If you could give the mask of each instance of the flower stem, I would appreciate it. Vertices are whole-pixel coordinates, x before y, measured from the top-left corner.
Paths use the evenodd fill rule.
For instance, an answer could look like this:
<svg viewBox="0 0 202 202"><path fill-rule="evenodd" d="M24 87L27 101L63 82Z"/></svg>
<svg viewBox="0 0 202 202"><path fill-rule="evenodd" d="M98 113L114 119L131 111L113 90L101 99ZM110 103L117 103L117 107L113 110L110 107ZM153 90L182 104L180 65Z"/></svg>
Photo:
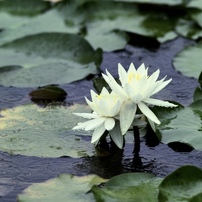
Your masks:
<svg viewBox="0 0 202 202"><path fill-rule="evenodd" d="M137 126L133 126L134 140L134 148L133 153L137 155L138 153L139 155L140 147L140 137L139 130Z"/></svg>

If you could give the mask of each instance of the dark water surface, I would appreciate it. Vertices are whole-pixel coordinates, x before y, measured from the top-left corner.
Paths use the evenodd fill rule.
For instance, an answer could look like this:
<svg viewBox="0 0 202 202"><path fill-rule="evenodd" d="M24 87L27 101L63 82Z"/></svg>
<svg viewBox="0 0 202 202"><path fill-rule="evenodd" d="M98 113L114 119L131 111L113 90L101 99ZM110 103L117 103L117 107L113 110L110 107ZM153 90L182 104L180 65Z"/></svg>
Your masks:
<svg viewBox="0 0 202 202"><path fill-rule="evenodd" d="M69 173L77 175L85 175L94 173L102 177L109 178L115 175L126 172L150 172L162 177L165 176L180 166L188 164L198 166L202 168L202 152L197 151L185 152L176 152L171 149L167 145L161 144L152 147L147 146L144 138L141 138L141 145L140 158L134 159L133 150L133 145L126 145L123 154L120 150L111 156L99 157L86 157L75 159L69 157L57 158L49 158L29 157L18 155L10 155L4 152L0 152L0 192L2 195L0 202L11 202L16 201L16 197L21 191L32 183L39 182L52 178L62 173ZM125 50L112 53L105 53L101 67L103 71L107 68L114 76L117 76L117 63L120 62L126 69L132 61L137 68L143 62L150 67L150 73L159 68L161 69L161 77L167 76L174 79L166 89L159 93L156 97L163 99L173 100L185 105L192 103L192 97L194 90L198 84L196 79L186 77L176 72L172 66L172 60L176 53L183 49L187 45L194 43L193 42L180 38L163 44L158 48L153 48L153 51L139 47L127 46ZM0 86L0 109L9 108L31 102L28 95L32 88L24 88L6 87ZM65 103L84 103L84 96L89 96L89 92L92 87L92 80L85 80L61 86L67 91L68 95Z"/></svg>

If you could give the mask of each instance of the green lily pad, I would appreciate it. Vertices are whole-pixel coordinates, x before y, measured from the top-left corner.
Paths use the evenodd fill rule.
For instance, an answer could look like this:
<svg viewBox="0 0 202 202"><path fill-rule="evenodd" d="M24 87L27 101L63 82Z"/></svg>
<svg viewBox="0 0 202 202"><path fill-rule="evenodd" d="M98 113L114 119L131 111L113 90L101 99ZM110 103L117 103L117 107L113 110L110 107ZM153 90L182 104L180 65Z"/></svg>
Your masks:
<svg viewBox="0 0 202 202"><path fill-rule="evenodd" d="M0 50L0 58L1 62L0 73L0 84L8 86L28 87L29 86L41 86L51 84L59 84L72 82L86 77L87 75L97 73L97 67L95 66L100 64L102 52L100 50L94 51L92 47L80 36L71 34L51 33L41 34L26 37L3 46ZM11 66L17 67L11 71Z"/></svg>
<svg viewBox="0 0 202 202"><path fill-rule="evenodd" d="M159 13L149 11L145 12L141 11L137 5L135 4L119 2L91 2L85 6L86 13L86 21L88 22L86 25L87 30L86 39L91 43L93 47L101 47L103 50L108 51L116 50L124 47L128 39L123 34L123 32L128 32L150 37L155 37L162 42L168 39L174 38L176 35L172 32L174 28L175 20L171 19L163 12L157 12ZM109 44L109 39L111 41ZM111 39L113 36L113 40Z"/></svg>
<svg viewBox="0 0 202 202"><path fill-rule="evenodd" d="M202 29L202 21L201 23L202 19L202 11L197 11L199 12L194 11L196 12L192 11L194 12L190 12L191 17Z"/></svg>
<svg viewBox="0 0 202 202"><path fill-rule="evenodd" d="M200 84L200 87L196 87L196 88L194 92L194 96L193 94L194 101L201 100L202 98L202 71L201 73L198 80Z"/></svg>
<svg viewBox="0 0 202 202"><path fill-rule="evenodd" d="M98 188L97 186L93 186L91 190L94 194L96 201L101 201L105 202L112 201L120 202L125 201L129 202L136 201L140 201L155 202L157 201L158 193L158 186L160 183L162 179L160 178L155 178L155 176L151 174L147 173L129 173L125 174L122 174L114 177L109 180L102 188Z"/></svg>
<svg viewBox="0 0 202 202"><path fill-rule="evenodd" d="M106 180L95 175L82 176L82 177L75 176L68 174L62 174L57 177L53 179L48 180L42 183L37 183L30 186L28 188L24 190L22 194L18 195L18 202L25 202L23 201L30 202L42 201L45 202L53 202L57 201L61 202L65 202L69 201L74 202L80 201L78 202L88 202L95 201L92 193L88 192L90 190L91 186L100 184L106 181Z"/></svg>
<svg viewBox="0 0 202 202"><path fill-rule="evenodd" d="M157 115L161 122L161 123L157 128L159 134L161 138L161 141L166 144L173 142L179 142L187 144L192 147L199 150L202 150L202 111L200 111L195 105L195 108L187 107L184 108L180 107L172 109L172 108L163 109L155 110L156 115ZM201 103L197 105L199 106L202 104L202 99ZM160 112L157 111L162 111Z"/></svg>
<svg viewBox="0 0 202 202"><path fill-rule="evenodd" d="M84 118L78 118L71 113L76 112L90 112L90 109L85 105L74 105L70 107L64 107L62 106L58 107L50 106L45 108L41 108L36 105L25 105L23 106L19 106L14 108L1 111L1 115L0 122L1 120L0 131L0 150L5 151L12 154L18 154L30 156L49 157L56 157L65 156L78 157L90 155L93 155L93 146L90 141L86 141L78 135L91 135L86 132L75 132L71 130L78 122L83 122Z"/></svg>
<svg viewBox="0 0 202 202"><path fill-rule="evenodd" d="M183 75L196 78L198 79L199 76L201 72L201 68L202 58L201 56L202 52L202 42L197 43L199 44L189 46L176 55L173 61L173 64L176 70L182 73Z"/></svg>
<svg viewBox="0 0 202 202"><path fill-rule="evenodd" d="M186 7L194 8L201 9L202 11L202 4L201 0L190 0L192 1L188 1L188 3Z"/></svg>
<svg viewBox="0 0 202 202"><path fill-rule="evenodd" d="M26 36L31 35L42 33L54 33L52 32L62 33L77 34L79 31L81 27L80 22L80 18L75 15L71 9L73 9L73 7L69 5L67 6L69 7L66 6L62 8L60 7L52 9L40 15L38 15L34 17L30 17L19 15L21 16L16 16L3 12L5 13L0 13L0 28L4 28L3 29L0 33L0 45L7 43ZM65 14L68 13L69 15Z"/></svg>
<svg viewBox="0 0 202 202"><path fill-rule="evenodd" d="M67 95L66 91L59 87L55 85L48 85L46 86L38 87L37 89L30 92L29 95L30 96L32 101L44 101L48 102L59 101L64 101Z"/></svg>
<svg viewBox="0 0 202 202"><path fill-rule="evenodd" d="M178 21L176 25L176 29L175 29L178 34L184 37L190 38L194 40L198 39L198 38L202 37L202 29L194 22L195 21L182 19Z"/></svg>
<svg viewBox="0 0 202 202"><path fill-rule="evenodd" d="M46 2L47 1L35 0L28 0L30 1L24 0L14 0L16 1L10 0L1 0L0 3L0 11L4 11L17 15L25 15L32 16L42 12L46 10L50 7L50 3Z"/></svg>
<svg viewBox="0 0 202 202"><path fill-rule="evenodd" d="M201 188L202 184L202 170L196 167L189 165L180 168L175 171L166 177L162 182L159 187L160 192L159 193L159 201L163 202L170 201L177 202L188 201L186 202L191 201L195 202L198 201L202 201L202 192ZM194 198L196 199L198 200L194 200Z"/></svg>
<svg viewBox="0 0 202 202"><path fill-rule="evenodd" d="M157 4L164 5L171 5L169 6L173 5L171 6L175 5L179 5L183 4L184 1L182 0L171 0L167 1L161 0L115 0L113 1L126 2L132 2L136 3L151 4L155 4L159 5Z"/></svg>

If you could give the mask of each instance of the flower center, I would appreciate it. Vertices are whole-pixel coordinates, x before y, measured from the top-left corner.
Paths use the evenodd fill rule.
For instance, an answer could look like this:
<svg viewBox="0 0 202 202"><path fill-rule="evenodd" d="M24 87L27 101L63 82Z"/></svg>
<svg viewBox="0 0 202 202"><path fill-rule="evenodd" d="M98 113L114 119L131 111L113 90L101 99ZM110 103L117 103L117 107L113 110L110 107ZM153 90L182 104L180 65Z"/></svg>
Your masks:
<svg viewBox="0 0 202 202"><path fill-rule="evenodd" d="M130 83L133 79L134 78L137 80L139 80L143 77L141 76L143 75L139 74L130 73L128 76L128 82Z"/></svg>

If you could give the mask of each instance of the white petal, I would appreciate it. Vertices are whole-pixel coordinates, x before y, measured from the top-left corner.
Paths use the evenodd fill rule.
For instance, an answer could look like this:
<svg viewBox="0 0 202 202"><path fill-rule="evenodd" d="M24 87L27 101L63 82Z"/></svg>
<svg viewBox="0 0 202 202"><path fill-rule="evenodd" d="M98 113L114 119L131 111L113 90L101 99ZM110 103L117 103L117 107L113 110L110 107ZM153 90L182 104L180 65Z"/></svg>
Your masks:
<svg viewBox="0 0 202 202"><path fill-rule="evenodd" d="M162 81L165 79L161 79L163 80L157 81L158 84L156 88L152 93L151 95L153 95L157 93L168 85L172 80L173 79L166 80L168 81Z"/></svg>
<svg viewBox="0 0 202 202"><path fill-rule="evenodd" d="M85 122L76 124L78 125L72 128L74 129L71 130L78 130L83 129L81 130L85 129L85 127L89 124L87 123L88 121Z"/></svg>
<svg viewBox="0 0 202 202"><path fill-rule="evenodd" d="M133 63L130 64L130 65L127 73L130 74L136 74L137 71Z"/></svg>
<svg viewBox="0 0 202 202"><path fill-rule="evenodd" d="M120 124L122 135L123 135L127 132L133 121L136 113L137 107L137 105L133 102L130 100L126 100L128 101L125 101L122 105L120 113Z"/></svg>
<svg viewBox="0 0 202 202"><path fill-rule="evenodd" d="M148 118L147 119L150 125L154 132L156 132L156 130L155 123Z"/></svg>
<svg viewBox="0 0 202 202"><path fill-rule="evenodd" d="M146 76L147 78L148 67L146 70L144 63L142 63L137 70L137 73L143 76Z"/></svg>
<svg viewBox="0 0 202 202"><path fill-rule="evenodd" d="M127 72L126 71L120 63L118 63L118 68L119 80L121 81L122 87L127 81Z"/></svg>
<svg viewBox="0 0 202 202"><path fill-rule="evenodd" d="M108 90L104 87L103 86L101 93L103 95L109 95L109 94Z"/></svg>
<svg viewBox="0 0 202 202"><path fill-rule="evenodd" d="M77 116L78 116L89 119L100 117L95 113L72 113Z"/></svg>
<svg viewBox="0 0 202 202"><path fill-rule="evenodd" d="M109 76L107 76L103 74L102 75L105 81L107 82L110 87L120 98L125 99L127 98L127 94L125 93L123 89L115 80L108 71L107 74Z"/></svg>
<svg viewBox="0 0 202 202"><path fill-rule="evenodd" d="M92 99L92 101L93 103L97 95L93 90L90 90L91 97Z"/></svg>
<svg viewBox="0 0 202 202"><path fill-rule="evenodd" d="M123 148L123 136L120 129L120 125L118 121L116 121L116 123L114 127L109 133L112 139L117 146L121 149Z"/></svg>
<svg viewBox="0 0 202 202"><path fill-rule="evenodd" d="M105 129L109 131L113 129L111 128L113 128L115 124L115 120L112 118L107 118L105 121L104 126L105 124Z"/></svg>
<svg viewBox="0 0 202 202"><path fill-rule="evenodd" d="M105 117L101 117L88 121L88 124L85 128L86 131L91 130L98 127L104 123L106 119Z"/></svg>
<svg viewBox="0 0 202 202"><path fill-rule="evenodd" d="M101 124L98 128L97 127L93 133L91 141L91 143L94 143L99 140L105 131L105 128L103 123L102 126Z"/></svg>
<svg viewBox="0 0 202 202"><path fill-rule="evenodd" d="M85 96L85 99L90 108L95 112L100 115L103 115L102 110L99 109L95 102L93 102L89 101ZM96 100L95 98L94 100Z"/></svg>
<svg viewBox="0 0 202 202"><path fill-rule="evenodd" d="M139 108L143 114L154 122L158 124L160 124L160 121L159 120L154 113L150 110L148 106L142 102L141 101L138 105Z"/></svg>
<svg viewBox="0 0 202 202"><path fill-rule="evenodd" d="M164 101L156 99L150 98L148 98L143 101L149 104L158 106L167 107L176 107L178 106L167 101Z"/></svg>

